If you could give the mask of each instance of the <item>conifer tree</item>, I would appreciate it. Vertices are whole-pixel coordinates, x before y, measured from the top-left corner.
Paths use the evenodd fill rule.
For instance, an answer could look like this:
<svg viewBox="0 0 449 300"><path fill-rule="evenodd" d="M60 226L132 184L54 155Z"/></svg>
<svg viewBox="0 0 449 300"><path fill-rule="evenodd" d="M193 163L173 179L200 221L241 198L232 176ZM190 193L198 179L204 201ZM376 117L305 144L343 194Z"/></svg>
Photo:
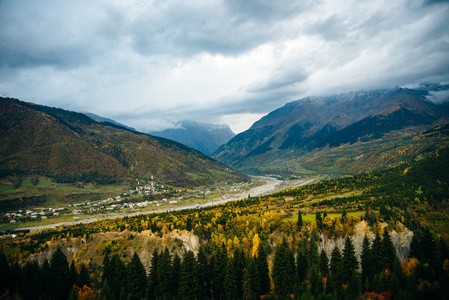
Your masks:
<svg viewBox="0 0 449 300"><path fill-rule="evenodd" d="M309 270L310 270L314 267L319 268L319 258L318 247L317 243L312 240L311 240L308 245L309 245L307 255L308 262L309 266Z"/></svg>
<svg viewBox="0 0 449 300"><path fill-rule="evenodd" d="M306 278L307 274L307 271L309 267L307 256L307 252L308 244L307 239L304 239L300 241L297 252L296 259L296 270L299 282L300 283L304 282Z"/></svg>
<svg viewBox="0 0 449 300"><path fill-rule="evenodd" d="M326 277L328 276L329 270L329 260L325 251L322 249L320 253L320 259L319 257L320 265L320 269L321 276Z"/></svg>
<svg viewBox="0 0 449 300"><path fill-rule="evenodd" d="M40 279L41 274L40 269L37 261L29 261L22 267L22 282L21 295L23 299L35 299L38 294L39 296L41 292ZM7 279L4 276L2 279L3 280Z"/></svg>
<svg viewBox="0 0 449 300"><path fill-rule="evenodd" d="M70 280L70 271L66 256L58 246L56 250L53 254L50 261L50 275L52 280L50 292L54 299L66 299L72 287Z"/></svg>
<svg viewBox="0 0 449 300"><path fill-rule="evenodd" d="M230 257L229 256L228 261L226 267L224 282L224 289L225 291L226 299L231 300L237 299L238 297L238 289L237 276L236 271L234 265L234 261L235 260Z"/></svg>
<svg viewBox="0 0 449 300"><path fill-rule="evenodd" d="M87 268L85 264L83 263L82 263L80 268L79 275L77 279L77 286L81 288L85 286L91 287L91 285L89 273Z"/></svg>
<svg viewBox="0 0 449 300"><path fill-rule="evenodd" d="M172 292L170 282L171 284L172 272L172 265L171 256L167 247L158 255L157 267L157 271L156 275L158 284L155 290L157 297L163 297L163 295L171 295Z"/></svg>
<svg viewBox="0 0 449 300"><path fill-rule="evenodd" d="M177 294L178 296L180 278L181 266L181 260L176 251L173 257L172 265L171 284L170 286L171 290L171 294L175 296L175 298Z"/></svg>
<svg viewBox="0 0 449 300"><path fill-rule="evenodd" d="M155 249L152 254L152 256L150 262L150 272L148 281L147 294L147 299L155 299L156 297L156 291L158 283L158 277L157 279L158 269L157 270L158 264L159 254L157 250L158 249Z"/></svg>
<svg viewBox="0 0 449 300"><path fill-rule="evenodd" d="M302 217L301 210L298 211L297 226L298 230L300 230L302 228L303 224L303 223Z"/></svg>
<svg viewBox="0 0 449 300"><path fill-rule="evenodd" d="M293 254L290 249L285 238L275 253L273 261L273 279L275 291L278 296L284 297L290 294L293 288L293 275L295 270L294 265L294 259Z"/></svg>
<svg viewBox="0 0 449 300"><path fill-rule="evenodd" d="M382 271L382 267L383 253L382 241L380 236L378 232L377 232L371 246L371 266L369 267L373 275L378 274Z"/></svg>
<svg viewBox="0 0 449 300"><path fill-rule="evenodd" d="M316 216L315 221L316 219L316 224L317 228L321 230L322 228L322 217L320 212L318 212L320 211L316 212Z"/></svg>
<svg viewBox="0 0 449 300"><path fill-rule="evenodd" d="M193 300L199 297L199 292L198 281L196 277L196 261L194 255L192 251L188 251L184 253L183 259L181 265L181 273L180 280L179 291L178 295L180 299L189 299Z"/></svg>
<svg viewBox="0 0 449 300"><path fill-rule="evenodd" d="M265 248L261 245L259 245L259 249L258 254L256 261L257 269L259 273L260 279L260 289L261 295L269 294L270 290L270 283L271 281L269 275L269 270L267 258L267 254Z"/></svg>
<svg viewBox="0 0 449 300"><path fill-rule="evenodd" d="M212 285L213 295L215 299L221 299L224 294L224 287L223 283L224 281L226 268L227 258L227 251L226 247L223 242L221 247L214 252L212 276Z"/></svg>
<svg viewBox="0 0 449 300"><path fill-rule="evenodd" d="M251 289L251 293L250 294L256 297L260 297L263 293L262 291L260 274L258 270L257 271L257 267L256 263L257 257L251 257L251 256L247 258L247 268L246 268L249 279L249 284Z"/></svg>
<svg viewBox="0 0 449 300"><path fill-rule="evenodd" d="M75 262L76 261L72 260L69 265L70 273L70 283L72 287L75 284L77 284L79 287L78 282L78 273L76 269Z"/></svg>
<svg viewBox="0 0 449 300"><path fill-rule="evenodd" d="M209 294L210 286L210 275L211 273L209 267L209 263L204 249L201 245L197 256L197 274L201 292L204 297L208 297L210 293Z"/></svg>
<svg viewBox="0 0 449 300"><path fill-rule="evenodd" d="M128 299L131 300L136 300L143 299L146 294L146 288L147 278L145 269L137 253L134 253L130 262L128 265L128 294L129 292Z"/></svg>
<svg viewBox="0 0 449 300"><path fill-rule="evenodd" d="M347 236L345 240L345 246L343 250L342 265L342 278L344 283L348 283L350 280L352 275L357 271L358 267L358 262L355 256L355 249L349 236Z"/></svg>
<svg viewBox="0 0 449 300"><path fill-rule="evenodd" d="M242 290L243 270L246 266L246 260L244 252L238 249L234 251L233 258L233 267L235 271L236 276L237 294L237 298L241 298L243 293Z"/></svg>
<svg viewBox="0 0 449 300"><path fill-rule="evenodd" d="M243 291L242 299L245 300L250 300L253 298L252 295L253 288L252 285L252 281L249 274L249 271L245 268L243 271L242 291ZM252 259L250 264L254 265L254 263Z"/></svg>
<svg viewBox="0 0 449 300"><path fill-rule="evenodd" d="M341 287L343 283L342 280L342 256L340 251L338 247L336 246L335 246L331 254L330 267L330 282L329 287L331 290L338 291Z"/></svg>
<svg viewBox="0 0 449 300"><path fill-rule="evenodd" d="M409 258L411 258L413 257L419 260L421 259L421 253L422 255L420 239L420 234L417 230L416 232L414 232L410 245L409 252Z"/></svg>
<svg viewBox="0 0 449 300"><path fill-rule="evenodd" d="M370 244L367 236L365 235L362 246L361 261L361 266L362 270L361 277L362 283L365 283L367 278L371 278L373 275L371 266L372 264L372 258Z"/></svg>
<svg viewBox="0 0 449 300"><path fill-rule="evenodd" d="M118 254L114 254L111 258L110 264L111 266L112 274L110 284L111 289L117 299L118 297L119 299L122 288L123 290L124 288L126 293L127 281L127 271L125 263L121 260L119 255Z"/></svg>
<svg viewBox="0 0 449 300"><path fill-rule="evenodd" d="M382 240L382 244L383 252L382 250L383 255L383 259L382 263L384 268L388 268L391 271L393 269L393 265L397 259L396 250L391 239L390 235L386 229L385 227Z"/></svg>

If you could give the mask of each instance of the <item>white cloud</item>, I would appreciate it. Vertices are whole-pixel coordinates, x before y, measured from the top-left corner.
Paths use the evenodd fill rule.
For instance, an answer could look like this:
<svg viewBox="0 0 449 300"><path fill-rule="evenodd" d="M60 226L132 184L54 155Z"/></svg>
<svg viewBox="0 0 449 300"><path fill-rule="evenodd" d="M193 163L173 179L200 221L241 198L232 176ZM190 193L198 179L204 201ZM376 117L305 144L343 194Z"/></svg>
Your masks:
<svg viewBox="0 0 449 300"><path fill-rule="evenodd" d="M177 0L87 1L21 1L5 0L0 2L0 94L48 105L81 111L88 111L111 118L144 131L159 130L185 119L214 123L227 122L236 133L246 129L259 117L291 101L307 95L338 93L353 90L380 88L430 81L446 81L449 76L449 3L440 1L346 1L243 1L233 0L181 1Z"/></svg>

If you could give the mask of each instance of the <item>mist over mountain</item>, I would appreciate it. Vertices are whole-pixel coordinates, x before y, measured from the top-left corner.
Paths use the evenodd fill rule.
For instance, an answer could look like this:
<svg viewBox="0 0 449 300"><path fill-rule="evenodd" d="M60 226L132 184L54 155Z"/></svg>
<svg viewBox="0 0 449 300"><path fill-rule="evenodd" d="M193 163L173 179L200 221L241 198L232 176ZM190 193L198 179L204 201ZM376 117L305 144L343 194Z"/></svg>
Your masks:
<svg viewBox="0 0 449 300"><path fill-rule="evenodd" d="M449 86L436 84L424 84L414 89L398 88L386 90L352 92L333 96L321 97L309 97L291 102L269 114L253 124L251 128L235 137L216 151L213 157L242 171L253 173L272 173L320 172L328 168L332 169L330 165L340 160L345 155L345 159L351 159L350 153L364 156L378 154L396 147L400 147L404 143L420 132L449 121L448 114L444 102L433 102L429 100L436 91L440 93L449 90ZM326 166L317 164L319 159L315 157L315 162L310 164L311 155L320 156L322 162L339 147L345 147L352 150L335 156ZM351 165L348 161L338 167L338 172L351 173ZM359 160L360 165L355 168L358 172L366 171L370 164ZM371 169L381 168L381 162L377 162ZM390 147L384 144L389 141Z"/></svg>
<svg viewBox="0 0 449 300"><path fill-rule="evenodd" d="M123 127L132 131L138 132L135 128L125 125L109 118L102 117L97 115L93 113L85 112L82 113L84 114L95 121L99 122L100 123L109 123L114 125Z"/></svg>
<svg viewBox="0 0 449 300"><path fill-rule="evenodd" d="M162 137L176 141L199 151L206 155L210 156L215 151L222 145L226 143L236 135L234 134L228 125L221 125L188 121L183 121L175 123L175 128L166 129L158 132L148 132L152 135Z"/></svg>

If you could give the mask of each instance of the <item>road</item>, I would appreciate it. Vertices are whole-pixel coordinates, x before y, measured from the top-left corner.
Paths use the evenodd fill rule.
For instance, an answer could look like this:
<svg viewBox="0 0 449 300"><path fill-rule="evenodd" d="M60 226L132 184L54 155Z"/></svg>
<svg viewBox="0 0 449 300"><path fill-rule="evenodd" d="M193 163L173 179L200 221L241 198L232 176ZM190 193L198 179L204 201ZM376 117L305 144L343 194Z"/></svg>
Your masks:
<svg viewBox="0 0 449 300"><path fill-rule="evenodd" d="M248 197L248 195L253 196L261 196L273 193L280 190L287 188L287 187L300 186L312 183L315 180L299 180L292 182L288 182L270 177L257 176L256 178L265 182L261 185L254 187L247 191L236 194L226 194L214 199L209 200L205 203L175 207L173 208L169 208L170 211L190 209L193 209L197 207L207 207L228 202L231 201L243 199ZM87 224L102 220L120 218L127 216L132 216L145 214L166 212L167 208L148 211L138 211L130 213L119 213L121 212L102 214L96 215L85 219L62 222L45 225L30 227L28 229L33 232L51 228L56 228L62 226L67 226L79 224Z"/></svg>

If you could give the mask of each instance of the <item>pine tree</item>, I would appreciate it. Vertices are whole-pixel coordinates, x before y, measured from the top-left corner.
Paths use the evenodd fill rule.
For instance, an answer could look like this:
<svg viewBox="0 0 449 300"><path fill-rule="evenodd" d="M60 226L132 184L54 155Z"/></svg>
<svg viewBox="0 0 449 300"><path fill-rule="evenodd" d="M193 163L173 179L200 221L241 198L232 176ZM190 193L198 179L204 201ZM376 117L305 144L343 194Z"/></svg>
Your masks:
<svg viewBox="0 0 449 300"><path fill-rule="evenodd" d="M345 240L345 248L343 249L342 266L342 278L344 283L348 283L350 280L352 275L357 271L358 267L358 262L355 256L355 249L349 236L347 236Z"/></svg>
<svg viewBox="0 0 449 300"><path fill-rule="evenodd" d="M111 258L110 264L112 272L111 276L110 285L111 289L117 299L118 297L119 299L122 288L124 288L126 293L127 279L127 271L125 263L121 260L119 255L118 254L114 254Z"/></svg>
<svg viewBox="0 0 449 300"><path fill-rule="evenodd" d="M137 253L134 253L130 262L128 265L128 294L129 292L128 299L131 300L138 300L144 298L146 294L146 288L147 278L145 269Z"/></svg>
<svg viewBox="0 0 449 300"><path fill-rule="evenodd" d="M243 293L242 298L244 300L251 300L252 298L252 293L253 289L252 285L252 281L249 274L249 271L245 268L243 271L243 276L242 289ZM252 260L251 264L254 265L254 263Z"/></svg>
<svg viewBox="0 0 449 300"><path fill-rule="evenodd" d="M237 298L241 298L243 293L242 289L243 271L243 270L246 266L246 260L244 252L238 249L234 251L233 263L233 267L235 271L236 276L237 294Z"/></svg>
<svg viewBox="0 0 449 300"><path fill-rule="evenodd" d="M73 286L75 284L77 284L79 287L78 282L78 273L76 269L75 262L73 259L70 263L69 267L70 271L70 285Z"/></svg>
<svg viewBox="0 0 449 300"><path fill-rule="evenodd" d="M415 232L414 233L410 244L409 253L409 258L411 258L413 257L419 260L421 260L421 255L422 255L420 238L421 236L419 232L417 231Z"/></svg>
<svg viewBox="0 0 449 300"><path fill-rule="evenodd" d="M41 274L40 269L37 261L27 261L27 263L23 266L22 271L22 283L21 296L25 299L35 299L38 294L39 296L41 292L40 279ZM7 278L1 278L4 280Z"/></svg>
<svg viewBox="0 0 449 300"><path fill-rule="evenodd" d="M300 210L298 211L297 226L298 230L300 230L302 228L303 224L302 215Z"/></svg>
<svg viewBox="0 0 449 300"><path fill-rule="evenodd" d="M156 294L156 297L163 297L163 295L171 295L172 293L171 287L170 282L171 284L172 270L172 265L171 256L167 247L159 255L157 263L157 271L156 275L158 284L155 290Z"/></svg>
<svg viewBox="0 0 449 300"><path fill-rule="evenodd" d="M224 282L224 289L225 291L226 299L231 300L237 299L238 297L238 287L236 270L235 270L233 258L232 260L231 256L228 260L226 267Z"/></svg>
<svg viewBox="0 0 449 300"><path fill-rule="evenodd" d="M178 295L180 279L181 265L181 260L177 253L175 253L173 257L172 266L172 270L171 283L170 288L171 286L171 294L175 297Z"/></svg>
<svg viewBox="0 0 449 300"><path fill-rule="evenodd" d="M248 257L247 262L247 268L246 268L250 282L249 283L251 289L251 293L250 294L258 298L263 294L262 291L260 274L257 268L256 261L257 257Z"/></svg>
<svg viewBox="0 0 449 300"><path fill-rule="evenodd" d="M308 262L309 266L309 270L310 270L314 267L319 268L319 258L318 247L317 243L311 240L309 243L309 245L307 255Z"/></svg>
<svg viewBox="0 0 449 300"><path fill-rule="evenodd" d="M390 236L388 232L385 227L385 229L383 235L382 244L383 252L382 250L383 255L383 259L382 263L384 268L388 268L391 271L393 269L393 265L397 259L396 250L394 246Z"/></svg>
<svg viewBox="0 0 449 300"><path fill-rule="evenodd" d="M180 299L193 300L198 297L199 292L198 281L195 274L196 262L194 255L192 251L188 251L184 253L184 254L181 266L181 272L179 290L178 296Z"/></svg>
<svg viewBox="0 0 449 300"><path fill-rule="evenodd" d="M330 282L329 286L330 290L338 291L341 287L343 282L342 281L342 256L340 251L338 247L336 246L335 246L331 254L330 267Z"/></svg>
<svg viewBox="0 0 449 300"><path fill-rule="evenodd" d="M226 268L227 258L227 251L226 247L223 243L222 246L214 252L213 256L214 256L213 260L212 273L212 285L213 295L215 299L219 299L223 297L224 291L224 287L223 283L224 281Z"/></svg>
<svg viewBox="0 0 449 300"><path fill-rule="evenodd" d="M304 239L299 242L299 244L296 257L296 270L299 282L299 283L303 283L306 279L307 273L309 267L308 258L307 260L308 244L307 239Z"/></svg>
<svg viewBox="0 0 449 300"><path fill-rule="evenodd" d="M320 260L319 258L320 264L320 270L321 276L326 277L328 276L329 270L329 260L325 251L322 248L320 255Z"/></svg>
<svg viewBox="0 0 449 300"><path fill-rule="evenodd" d="M77 286L81 288L85 286L91 287L91 285L89 273L87 268L84 263L82 263L80 268L79 275L77 279Z"/></svg>
<svg viewBox="0 0 449 300"><path fill-rule="evenodd" d="M201 245L197 256L197 274L201 292L204 297L208 297L210 293L209 291L210 289L210 275L211 273L209 267L209 263L204 249Z"/></svg>
<svg viewBox="0 0 449 300"><path fill-rule="evenodd" d="M372 243L371 248L371 265L369 268L372 272L372 274L379 274L382 270L382 263L381 263L383 259L383 250L381 238L378 232L376 235Z"/></svg>
<svg viewBox="0 0 449 300"><path fill-rule="evenodd" d="M285 238L279 247L276 252L273 261L273 280L276 294L281 297L284 297L292 293L293 286L293 275L295 270L294 265L294 259L293 254L290 250Z"/></svg>
<svg viewBox="0 0 449 300"><path fill-rule="evenodd" d="M148 281L147 294L147 299L156 299L156 291L158 284L158 280L157 276L158 270L157 271L159 255L157 249L155 249L152 254L151 260L150 263L150 272Z"/></svg>
<svg viewBox="0 0 449 300"><path fill-rule="evenodd" d="M316 219L316 224L317 228L321 230L322 228L322 217L320 212L316 212L316 216L315 221Z"/></svg>
<svg viewBox="0 0 449 300"><path fill-rule="evenodd" d="M271 281L269 275L269 270L267 258L267 254L265 249L261 244L259 247L258 255L256 261L257 269L259 273L260 279L260 289L261 295L269 294L270 290L270 283Z"/></svg>
<svg viewBox="0 0 449 300"><path fill-rule="evenodd" d="M54 299L66 299L72 287L70 280L70 271L66 256L59 247L58 247L51 257L50 263L50 267L51 285L50 292Z"/></svg>
<svg viewBox="0 0 449 300"><path fill-rule="evenodd" d="M365 235L362 246L361 261L361 266L362 270L361 277L362 283L365 283L367 278L371 278L374 274L373 274L371 266L372 264L372 258L370 244L367 236Z"/></svg>

